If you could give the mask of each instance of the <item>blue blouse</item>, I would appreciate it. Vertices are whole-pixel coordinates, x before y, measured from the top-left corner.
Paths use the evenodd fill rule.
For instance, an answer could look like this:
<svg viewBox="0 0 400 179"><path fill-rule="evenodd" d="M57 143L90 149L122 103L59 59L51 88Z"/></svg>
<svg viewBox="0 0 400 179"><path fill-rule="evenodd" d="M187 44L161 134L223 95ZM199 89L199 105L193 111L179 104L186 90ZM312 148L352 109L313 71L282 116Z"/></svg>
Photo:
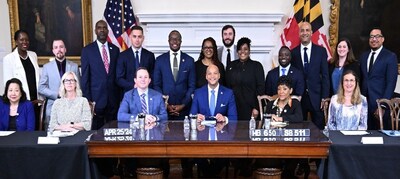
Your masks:
<svg viewBox="0 0 400 179"><path fill-rule="evenodd" d="M329 130L367 130L367 125L368 107L366 97L365 97L361 95L361 103L356 105L347 106L343 104L338 103L337 100L337 95L333 95L330 103L328 115L328 122L327 127L328 125Z"/></svg>
<svg viewBox="0 0 400 179"><path fill-rule="evenodd" d="M343 69L344 68L335 68L333 72L332 73L332 87L334 94L337 94L337 91L339 87L341 78L342 77Z"/></svg>

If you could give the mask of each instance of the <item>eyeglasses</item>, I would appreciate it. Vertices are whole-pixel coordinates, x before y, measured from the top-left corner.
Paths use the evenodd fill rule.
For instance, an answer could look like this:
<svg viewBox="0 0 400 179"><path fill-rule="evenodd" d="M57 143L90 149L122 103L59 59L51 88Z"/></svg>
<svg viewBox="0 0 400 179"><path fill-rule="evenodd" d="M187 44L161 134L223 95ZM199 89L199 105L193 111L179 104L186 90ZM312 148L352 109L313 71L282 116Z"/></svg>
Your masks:
<svg viewBox="0 0 400 179"><path fill-rule="evenodd" d="M350 80L346 79L345 81L344 79L344 82L349 83L353 83L357 80L352 79Z"/></svg>
<svg viewBox="0 0 400 179"><path fill-rule="evenodd" d="M205 50L213 50L213 47L206 47L206 46L201 49Z"/></svg>
<svg viewBox="0 0 400 179"><path fill-rule="evenodd" d="M74 79L65 79L63 82L66 84L72 84L76 83L76 80Z"/></svg>
<svg viewBox="0 0 400 179"><path fill-rule="evenodd" d="M370 35L370 37L368 38L373 39L377 39L383 37L383 35L379 34L375 35Z"/></svg>

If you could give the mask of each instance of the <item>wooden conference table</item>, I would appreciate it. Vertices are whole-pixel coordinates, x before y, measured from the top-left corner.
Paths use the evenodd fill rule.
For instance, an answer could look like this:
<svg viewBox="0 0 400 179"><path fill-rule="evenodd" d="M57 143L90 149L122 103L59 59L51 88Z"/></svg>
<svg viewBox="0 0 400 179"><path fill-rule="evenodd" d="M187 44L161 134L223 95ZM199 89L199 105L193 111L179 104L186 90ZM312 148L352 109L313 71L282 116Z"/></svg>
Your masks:
<svg viewBox="0 0 400 179"><path fill-rule="evenodd" d="M140 129L135 130L133 135L127 136L104 136L104 129L101 129L94 133L86 143L88 148L88 154L90 158L121 157L156 158L260 158L326 158L329 152L329 148L331 144L330 140L322 134L318 128L311 122L291 123L285 128L302 129L310 129L310 137L270 137L262 139L267 141L252 141L249 136L248 121L239 121L231 122L224 126L218 126L223 129L217 133L217 141L209 141L208 126L201 130L197 129L185 134L182 121L170 121L157 125L151 129L142 131L142 136L140 136ZM104 126L104 128L129 128L129 123L118 122L114 121Z"/></svg>

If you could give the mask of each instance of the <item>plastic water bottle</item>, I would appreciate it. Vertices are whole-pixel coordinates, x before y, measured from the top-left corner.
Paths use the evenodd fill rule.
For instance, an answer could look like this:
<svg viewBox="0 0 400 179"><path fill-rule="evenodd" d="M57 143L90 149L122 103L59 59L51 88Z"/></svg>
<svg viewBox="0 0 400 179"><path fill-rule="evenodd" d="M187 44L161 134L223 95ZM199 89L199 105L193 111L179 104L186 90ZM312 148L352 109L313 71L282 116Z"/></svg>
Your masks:
<svg viewBox="0 0 400 179"><path fill-rule="evenodd" d="M145 114L141 113L138 115L139 125L139 129L144 129L145 125Z"/></svg>
<svg viewBox="0 0 400 179"><path fill-rule="evenodd" d="M270 114L264 114L264 129L270 129L271 119L272 115Z"/></svg>
<svg viewBox="0 0 400 179"><path fill-rule="evenodd" d="M131 115L130 118L129 123L130 121L130 127L131 129L135 128L134 122L135 124L135 119L133 115Z"/></svg>
<svg viewBox="0 0 400 179"><path fill-rule="evenodd" d="M249 135L251 138L252 133L256 128L256 122L253 116L252 116L249 122Z"/></svg>
<svg viewBox="0 0 400 179"><path fill-rule="evenodd" d="M327 137L329 138L329 130L327 126L325 126L323 130L323 134Z"/></svg>
<svg viewBox="0 0 400 179"><path fill-rule="evenodd" d="M185 140L189 140L190 132L190 121L188 117L189 116L185 116L184 121L183 128L184 126L184 134Z"/></svg>

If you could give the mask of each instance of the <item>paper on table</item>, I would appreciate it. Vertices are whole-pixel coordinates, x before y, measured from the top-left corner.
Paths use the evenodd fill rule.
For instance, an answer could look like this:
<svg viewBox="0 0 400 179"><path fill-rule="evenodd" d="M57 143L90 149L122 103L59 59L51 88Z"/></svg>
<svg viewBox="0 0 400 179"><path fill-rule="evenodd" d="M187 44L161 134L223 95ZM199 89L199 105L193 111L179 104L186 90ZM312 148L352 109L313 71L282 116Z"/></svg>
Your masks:
<svg viewBox="0 0 400 179"><path fill-rule="evenodd" d="M16 131L0 131L0 136L6 136L10 135Z"/></svg>
<svg viewBox="0 0 400 179"><path fill-rule="evenodd" d="M38 137L38 144L58 144L60 141L58 137Z"/></svg>
<svg viewBox="0 0 400 179"><path fill-rule="evenodd" d="M216 120L205 120L201 122L201 125L212 126L214 126L216 124Z"/></svg>
<svg viewBox="0 0 400 179"><path fill-rule="evenodd" d="M72 131L54 131L52 134L48 133L48 137L63 137L72 136L79 132L79 130L74 130Z"/></svg>
<svg viewBox="0 0 400 179"><path fill-rule="evenodd" d="M369 132L360 130L356 130L358 131L341 131L342 134L347 135L365 135L369 134Z"/></svg>
<svg viewBox="0 0 400 179"><path fill-rule="evenodd" d="M383 141L383 137L362 137L361 142L363 144L381 144L385 143Z"/></svg>

